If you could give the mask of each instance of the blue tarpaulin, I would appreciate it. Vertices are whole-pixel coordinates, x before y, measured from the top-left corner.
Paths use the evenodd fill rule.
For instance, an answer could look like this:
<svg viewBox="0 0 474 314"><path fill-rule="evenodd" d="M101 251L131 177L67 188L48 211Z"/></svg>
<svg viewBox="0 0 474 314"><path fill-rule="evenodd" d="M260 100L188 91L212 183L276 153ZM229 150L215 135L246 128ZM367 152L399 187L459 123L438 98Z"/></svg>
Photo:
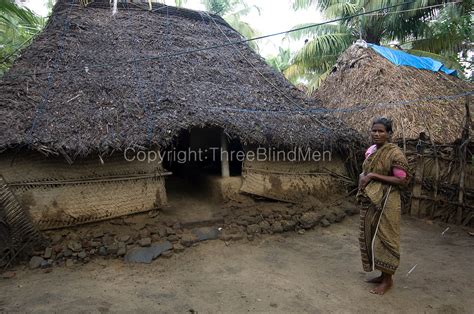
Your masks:
<svg viewBox="0 0 474 314"><path fill-rule="evenodd" d="M432 59L427 57L419 57L405 52L384 47L372 44L367 45L374 50L379 54L393 63L397 65L401 65L414 67L419 69L423 69L430 70L435 72L440 71L445 73L449 75L457 76L456 70L446 68L441 62Z"/></svg>

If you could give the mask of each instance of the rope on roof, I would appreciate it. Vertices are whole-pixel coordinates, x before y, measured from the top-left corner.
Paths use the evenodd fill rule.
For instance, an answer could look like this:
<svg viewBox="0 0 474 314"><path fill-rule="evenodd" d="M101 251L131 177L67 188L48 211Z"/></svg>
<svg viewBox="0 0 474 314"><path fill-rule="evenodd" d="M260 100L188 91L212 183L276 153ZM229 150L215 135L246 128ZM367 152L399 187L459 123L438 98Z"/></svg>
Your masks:
<svg viewBox="0 0 474 314"><path fill-rule="evenodd" d="M168 6L166 6L166 22L165 27L166 39L165 52L168 52L171 46L171 37L170 39L171 33L170 20ZM148 145L152 145L151 144L154 134L155 129L154 125L156 120L152 114L147 124L147 139ZM167 63L164 63L163 68L163 73L164 73L162 81L162 88L163 92L167 88L169 75L166 75L167 71L166 70ZM159 106L160 101L159 100L159 93L160 95L159 89L155 89L156 106Z"/></svg>
<svg viewBox="0 0 474 314"><path fill-rule="evenodd" d="M32 120L32 125L28 133L26 142L30 145L32 143L34 131L37 125L37 122L40 116L46 111L46 107L48 102L50 92L52 87L52 83L53 77L54 72L48 73L47 86L47 90L43 95L42 100L40 104L35 106L35 112L34 116ZM74 0L71 0L70 3L69 9L64 20L63 31L62 29L61 37L60 48L58 57L54 59L54 69L60 66L59 62L60 62L64 53L65 42L66 34L69 29L69 17L72 7Z"/></svg>
<svg viewBox="0 0 474 314"><path fill-rule="evenodd" d="M293 32L320 26L340 21L348 20L352 18L386 10L392 8L413 3L415 2L414 0L397 4L352 15L331 20L302 27L279 32L260 36L248 39L244 39L237 41L228 43L193 49L182 50L172 54L167 54L159 55L154 57L138 58L123 61L119 61L86 66L77 67L66 70L50 70L31 73L22 73L10 76L10 78L14 78L24 76L35 76L52 73L60 73L67 72L84 71L85 67L88 70L108 67L137 62L142 62L163 59L165 60L171 58L193 53L216 49L218 49L229 46L241 44L276 36L283 35Z"/></svg>
<svg viewBox="0 0 474 314"><path fill-rule="evenodd" d="M274 89L281 95L288 100L290 104L291 104L300 110L304 110L303 107L298 104L285 93L283 92L272 82L249 60L237 47L236 45L232 45L231 47L238 52L243 59L250 65L252 69L256 72ZM225 33L217 24L212 17L208 14L209 18L214 22L214 24L219 31L223 34L229 43L232 43L232 40ZM318 119L314 117L311 118L315 120L315 121L323 127L327 129L329 128L323 122Z"/></svg>
<svg viewBox="0 0 474 314"><path fill-rule="evenodd" d="M236 45L232 45L231 48L237 52L250 66L254 71L258 73L264 80L266 82L282 96L287 99L290 104L294 105L298 110L303 108L297 104L290 98L284 93L260 71L258 69L244 54L243 52L238 49ZM233 42L218 25L210 14L206 12L202 12L207 15L219 32L222 33L229 43ZM265 124L261 127L265 130L270 127ZM226 58L222 58L229 68L230 66L228 63Z"/></svg>
<svg viewBox="0 0 474 314"><path fill-rule="evenodd" d="M445 100L449 100L467 96L474 95L474 90L470 91L451 95L443 95L416 99L391 102L371 103L367 102L361 105L348 108L337 108L333 109L329 108L317 108L297 110L274 110L252 109L241 108L225 107L205 107L212 110L223 111L250 112L255 113L264 113L281 114L298 113L302 114L307 113L320 113L324 114L337 113L348 113L362 111L368 109L372 109L375 107L382 108L386 107L407 106L411 105L416 104L423 101L438 100L440 99Z"/></svg>

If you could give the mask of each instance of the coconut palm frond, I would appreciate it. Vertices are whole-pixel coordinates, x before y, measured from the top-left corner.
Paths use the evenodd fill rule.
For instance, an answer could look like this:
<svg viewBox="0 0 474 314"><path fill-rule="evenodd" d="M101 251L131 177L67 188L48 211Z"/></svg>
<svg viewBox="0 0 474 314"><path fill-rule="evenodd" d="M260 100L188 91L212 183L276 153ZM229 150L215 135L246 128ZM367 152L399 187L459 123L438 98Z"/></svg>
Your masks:
<svg viewBox="0 0 474 314"><path fill-rule="evenodd" d="M20 7L13 2L8 0L0 0L0 10L1 16L7 16L14 17L17 21L19 25L37 25L41 19L37 16L30 10L28 8Z"/></svg>
<svg viewBox="0 0 474 314"><path fill-rule="evenodd" d="M338 55L325 55L317 58L316 57L313 63L304 64L309 69L307 70L323 73L327 71L328 70L333 68L337 61Z"/></svg>
<svg viewBox="0 0 474 314"><path fill-rule="evenodd" d="M327 34L316 37L305 45L295 56L295 63L303 64L310 64L315 61L311 61L326 55L339 55L352 44L354 38L351 34L343 33L335 33L333 34Z"/></svg>
<svg viewBox="0 0 474 314"><path fill-rule="evenodd" d="M276 70L283 72L290 66L291 54L289 49L284 49L280 47L279 46L279 51L278 55L266 58L266 62Z"/></svg>
<svg viewBox="0 0 474 314"><path fill-rule="evenodd" d="M454 52L459 51L466 47L467 43L465 43L455 34L441 34L431 38L426 38L415 40L411 42L411 48L418 50L423 50L429 52L435 53L448 52Z"/></svg>
<svg viewBox="0 0 474 314"><path fill-rule="evenodd" d="M368 0L317 0L316 2L316 6L322 11L324 11L328 9L330 7L336 6L341 3L349 3L354 4L360 6L364 4Z"/></svg>
<svg viewBox="0 0 474 314"><path fill-rule="evenodd" d="M0 15L0 32L2 32L2 33L9 29L15 29L15 31L18 27L18 24L9 16L7 15Z"/></svg>
<svg viewBox="0 0 474 314"><path fill-rule="evenodd" d="M186 5L187 0L175 0L175 6L178 7L182 7L185 3Z"/></svg>
<svg viewBox="0 0 474 314"><path fill-rule="evenodd" d="M293 81L291 80L296 80L301 77L305 74L306 68L298 64L290 64L283 72L284 75L288 80Z"/></svg>
<svg viewBox="0 0 474 314"><path fill-rule="evenodd" d="M472 30L472 17L468 14L464 14L464 9L459 5L450 4L442 9L435 20L426 23L423 33L412 41L412 48L419 50L423 50L439 54L456 53L468 50L471 48L474 37Z"/></svg>
<svg viewBox="0 0 474 314"><path fill-rule="evenodd" d="M338 2L336 3L331 4L326 8L324 10L324 15L328 18L332 18L347 17L355 14L359 12L362 8L357 4L349 2Z"/></svg>
<svg viewBox="0 0 474 314"><path fill-rule="evenodd" d="M245 38L249 39L258 36L258 32L253 28L251 27L249 23L242 21L238 15L234 15L232 14L224 17L224 18L227 22L233 28L238 32ZM251 41L247 43L249 44L249 45L253 50L258 51L258 45L256 41Z"/></svg>
<svg viewBox="0 0 474 314"><path fill-rule="evenodd" d="M318 0L294 0L292 5L294 10L305 9L312 5L313 4L318 2Z"/></svg>
<svg viewBox="0 0 474 314"><path fill-rule="evenodd" d="M337 54L332 55L328 54L326 55L322 55L306 60L303 61L305 62L301 62L301 60L296 59L292 60L292 64L297 64L304 68L309 72L324 72L328 69L333 67L336 63L337 59L339 55Z"/></svg>
<svg viewBox="0 0 474 314"><path fill-rule="evenodd" d="M306 92L308 95L312 95L321 85L322 83L327 77L331 72L331 68L326 71L322 73L314 73L313 75L306 85Z"/></svg>
<svg viewBox="0 0 474 314"><path fill-rule="evenodd" d="M202 0L201 1L204 5L206 9L206 11L210 12L214 14L218 14L222 16L223 15L227 13L231 5L229 0Z"/></svg>
<svg viewBox="0 0 474 314"><path fill-rule="evenodd" d="M313 23L306 23L304 24L300 24L295 26L290 30L296 30L288 33L285 35L285 39L301 40L301 38L305 38L323 35L326 34L339 33L343 33L349 31L345 25L335 24L331 24L317 25ZM298 30L296 29L303 28L305 29ZM309 26L315 25L313 28ZM310 27L308 28L304 27Z"/></svg>
<svg viewBox="0 0 474 314"><path fill-rule="evenodd" d="M243 8L232 13L232 15L243 16L245 16L252 12L254 10L256 10L258 13L259 16L261 13L261 8L255 5L250 5L252 6L245 5Z"/></svg>
<svg viewBox="0 0 474 314"><path fill-rule="evenodd" d="M13 61L19 54L22 48L23 48L29 43L31 38L37 34L44 26L45 22L44 18L37 16L28 9L18 6L14 2L7 0L0 0L0 77L8 69Z"/></svg>

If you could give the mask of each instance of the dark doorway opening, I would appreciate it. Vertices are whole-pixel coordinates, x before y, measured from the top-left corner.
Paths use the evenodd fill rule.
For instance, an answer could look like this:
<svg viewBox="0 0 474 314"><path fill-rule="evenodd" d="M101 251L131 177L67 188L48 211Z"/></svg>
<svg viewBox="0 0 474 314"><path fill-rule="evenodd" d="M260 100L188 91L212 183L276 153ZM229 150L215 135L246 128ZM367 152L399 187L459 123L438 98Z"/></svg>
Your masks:
<svg viewBox="0 0 474 314"><path fill-rule="evenodd" d="M237 154L242 148L239 140L229 140L223 133L222 128L210 127L203 128L193 128L189 130L183 130L176 139L173 146L166 151L164 155L163 165L166 170L171 171L172 175L166 177L166 188L169 206L164 212L173 215L177 215L180 221L198 221L219 219L222 215L222 195L220 195L219 185L223 171L222 157L228 157L228 171L231 176L240 176L242 169L242 161L235 158ZM228 154L222 154L223 145Z"/></svg>

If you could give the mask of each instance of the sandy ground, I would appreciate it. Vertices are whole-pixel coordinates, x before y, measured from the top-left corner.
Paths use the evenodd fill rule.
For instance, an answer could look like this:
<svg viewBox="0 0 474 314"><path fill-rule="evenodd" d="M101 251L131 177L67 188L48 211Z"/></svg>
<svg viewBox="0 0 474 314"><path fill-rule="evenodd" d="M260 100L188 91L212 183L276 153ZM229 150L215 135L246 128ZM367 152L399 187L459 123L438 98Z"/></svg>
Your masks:
<svg viewBox="0 0 474 314"><path fill-rule="evenodd" d="M87 265L78 265L71 268L54 268L50 274L39 270L31 271L18 266L14 279L0 279L0 311L55 312L149 312L153 311L187 313L195 311L202 313L222 312L231 313L260 312L295 313L343 312L472 313L474 309L474 299L472 295L474 249L474 237L468 235L466 231L452 227L442 236L445 227L405 217L402 226L402 259L393 290L384 296L378 296L367 293L371 286L363 281L367 276L361 269L357 240L358 217L353 216L326 229L318 228L302 235L294 233L261 237L251 242L241 241L228 244L218 240L202 243L168 259L161 258L149 265L128 265L119 260L95 259ZM408 275L409 270L416 265L415 269Z"/></svg>

